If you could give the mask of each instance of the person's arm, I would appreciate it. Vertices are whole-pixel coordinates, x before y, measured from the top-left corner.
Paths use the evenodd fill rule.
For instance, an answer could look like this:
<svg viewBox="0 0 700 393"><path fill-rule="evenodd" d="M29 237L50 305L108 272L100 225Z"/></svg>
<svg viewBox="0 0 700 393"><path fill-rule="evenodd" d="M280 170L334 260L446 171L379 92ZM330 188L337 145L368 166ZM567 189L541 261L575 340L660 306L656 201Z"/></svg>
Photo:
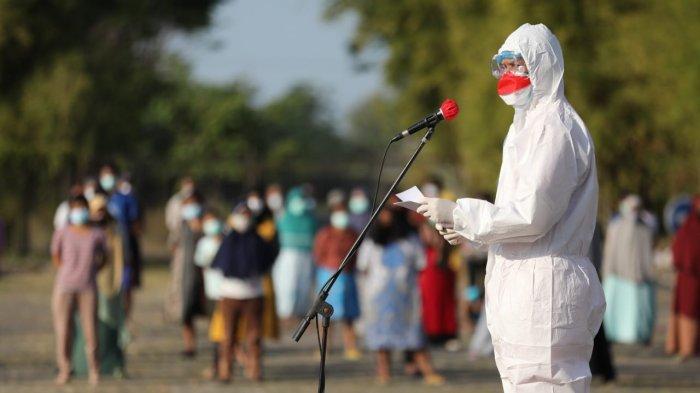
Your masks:
<svg viewBox="0 0 700 393"><path fill-rule="evenodd" d="M97 270L101 269L107 264L108 254L108 249L106 235L103 231L99 231L102 232L98 236L95 248L97 255Z"/></svg>
<svg viewBox="0 0 700 393"><path fill-rule="evenodd" d="M373 241L369 239L365 239L360 245L356 255L355 269L360 273L364 273L367 271L373 255L376 254L377 247Z"/></svg>
<svg viewBox="0 0 700 393"><path fill-rule="evenodd" d="M325 258L325 249L327 244L326 237L326 230L320 230L316 235L314 240L313 249L313 253L312 251L314 261L318 266L322 265Z"/></svg>
<svg viewBox="0 0 700 393"><path fill-rule="evenodd" d="M546 234L560 219L568 207L571 196L578 183L580 173L573 144L567 129L550 127L546 127L537 135L530 136L528 142L517 148L523 156L519 164L520 174L516 188L503 204L495 205L483 200L468 198L457 200L458 207L453 210L455 231L470 240L486 244L512 242L534 242Z"/></svg>
<svg viewBox="0 0 700 393"><path fill-rule="evenodd" d="M51 251L52 263L57 269L62 264L61 257L61 252L62 248L61 241L62 243L63 230L59 229L54 232L52 237L51 244Z"/></svg>
<svg viewBox="0 0 700 393"><path fill-rule="evenodd" d="M138 199L132 194L128 196L125 204L126 214L132 233L137 237L141 235L143 227L142 218L139 204Z"/></svg>
<svg viewBox="0 0 700 393"><path fill-rule="evenodd" d="M605 238L603 245L603 253L602 264L601 269L603 278L610 276L613 272L613 267L614 247L618 246L617 237L617 225L615 222L611 222L608 226L606 233Z"/></svg>

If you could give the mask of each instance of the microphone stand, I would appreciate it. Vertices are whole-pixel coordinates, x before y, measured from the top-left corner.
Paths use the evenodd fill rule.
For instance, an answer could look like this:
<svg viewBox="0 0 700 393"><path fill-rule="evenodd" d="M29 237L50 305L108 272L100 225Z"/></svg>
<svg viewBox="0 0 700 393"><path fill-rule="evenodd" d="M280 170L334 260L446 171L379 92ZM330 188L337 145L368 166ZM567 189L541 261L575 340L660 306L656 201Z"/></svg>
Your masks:
<svg viewBox="0 0 700 393"><path fill-rule="evenodd" d="M295 342L299 341L308 327L312 319L317 318L317 315L321 315L323 331L319 344L321 353L319 372L318 392L323 393L325 390L325 369L326 347L327 335L333 310L332 306L325 301L331 289L346 266L356 253L360 245L364 239L369 229L378 216L382 208L394 192L401 181L418 156L421 151L430 140L435 130L435 124L431 124L415 151L403 168L379 204L373 212L369 220L350 249L337 270L327 281L319 292L313 304L297 327L292 337Z"/></svg>

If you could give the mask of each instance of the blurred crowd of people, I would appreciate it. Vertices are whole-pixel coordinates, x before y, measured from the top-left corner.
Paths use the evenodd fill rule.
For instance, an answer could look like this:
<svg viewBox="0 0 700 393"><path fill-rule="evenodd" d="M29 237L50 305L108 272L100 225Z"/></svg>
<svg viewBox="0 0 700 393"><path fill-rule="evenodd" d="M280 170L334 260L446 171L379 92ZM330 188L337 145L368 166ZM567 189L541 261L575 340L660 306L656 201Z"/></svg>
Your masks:
<svg viewBox="0 0 700 393"><path fill-rule="evenodd" d="M323 203L318 203L313 186L307 184L283 190L277 183L241 195L224 212L202 194L194 179L185 177L165 208L171 278L164 303L165 316L181 326L184 358L193 358L203 346L197 344L196 319L207 318L212 364L204 373L207 378L230 382L235 362L241 365L247 378L256 381L263 379L263 342L280 338L280 331L290 331L307 311L321 287L335 273L369 219L374 206L365 189L331 190ZM471 359L491 355L493 350L483 310L487 255L483 250L447 244L422 215L390 204L383 207L357 252L333 287L327 300L333 306L345 360L359 361L366 350L374 354L378 382L390 381L392 351L401 353L405 374L422 376L426 383L436 385L445 381L433 367L427 348L438 344L451 351L462 350L463 337L471 338L465 351ZM95 176L71 188L69 198L56 209L51 250L57 270L52 303L57 346L58 384L65 384L72 374L87 374L91 383L97 383L101 374L122 375L125 368L124 347L129 337L126 325L131 310L133 290L141 285L141 209L128 176L105 164ZM654 216L643 209L640 197L629 195L621 201L619 210L603 230L597 228L591 248L591 259L602 278L608 305L603 326L596 338L591 364L592 372L607 381L616 378L609 343L650 344L654 331L656 312L654 247L659 229ZM693 208L674 237L671 249L677 276L666 350L685 359L698 353L700 306L700 198L695 198ZM420 186L425 196L455 199L437 179L430 179Z"/></svg>
<svg viewBox="0 0 700 393"><path fill-rule="evenodd" d="M677 221L669 224L667 229L672 236L670 247L657 239L660 230L658 221L654 215L645 209L639 196L632 194L626 196L620 201L618 210L607 225L604 236L597 226L591 246L591 259L602 278L607 304L603 325L595 339L591 365L591 372L605 381L614 380L616 374L612 359L609 343L650 345L656 328L657 303L656 290L658 283L659 266L663 265L664 251L668 250L676 274L665 345L667 354L678 356L679 361L684 361L700 353L700 339L698 328L700 316L700 197L695 197L681 217L676 217Z"/></svg>
<svg viewBox="0 0 700 393"><path fill-rule="evenodd" d="M289 331L309 309L317 292L338 269L369 219L372 207L365 189L355 188L349 191L334 189L329 192L324 203L318 203L311 185L292 187L284 193L280 185L272 184L261 190L251 191L235 201L227 214L221 214L205 202L192 178L185 178L167 204L166 215L172 259L171 266L172 280L166 305L169 315L182 326L185 357L194 357L197 348L194 318L207 315L210 319L209 338L214 346L214 360L206 376L230 381L233 362L241 362L248 379L262 379L262 340L278 338L280 329ZM345 360L361 360L363 348L376 353L378 381L389 382L391 351L403 353L405 373L423 376L427 384L442 384L443 378L433 368L427 349L432 342L457 351L460 325L474 329L481 314L486 254L447 245L422 215L389 204L383 208L355 256L340 275L327 300L334 308L333 319L339 323ZM439 182L430 180L422 187L427 196L444 193ZM487 333L484 343L473 348L475 356L489 353Z"/></svg>

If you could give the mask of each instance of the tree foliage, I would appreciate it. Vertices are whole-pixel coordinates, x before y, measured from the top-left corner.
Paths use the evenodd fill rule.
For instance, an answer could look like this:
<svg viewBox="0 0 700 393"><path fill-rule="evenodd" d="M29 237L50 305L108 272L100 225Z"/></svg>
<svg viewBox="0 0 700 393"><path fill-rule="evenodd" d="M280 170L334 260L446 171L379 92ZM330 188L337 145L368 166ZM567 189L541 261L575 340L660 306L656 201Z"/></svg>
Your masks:
<svg viewBox="0 0 700 393"><path fill-rule="evenodd" d="M19 249L27 249L28 216L40 202L55 202L58 195L64 193L70 181L84 175L97 163L109 159L125 162L138 147L142 136L141 121L146 105L163 85L157 69L162 52L158 40L162 32L175 29L190 30L207 25L211 9L218 1L213 0L199 1L186 0L172 1L149 0L105 1L73 0L1 0L0 5L0 171L4 174L0 179L0 215L10 223L13 242Z"/></svg>

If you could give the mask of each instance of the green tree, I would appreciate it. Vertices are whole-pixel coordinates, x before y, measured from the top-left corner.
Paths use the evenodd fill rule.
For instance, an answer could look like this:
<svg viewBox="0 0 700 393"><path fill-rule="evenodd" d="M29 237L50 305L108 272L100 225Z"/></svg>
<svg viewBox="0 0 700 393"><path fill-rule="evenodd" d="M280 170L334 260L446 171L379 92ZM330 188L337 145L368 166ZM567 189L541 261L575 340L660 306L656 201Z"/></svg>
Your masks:
<svg viewBox="0 0 700 393"><path fill-rule="evenodd" d="M28 244L28 217L40 201L52 205L70 182L86 174L93 165L106 158L126 162L141 140L141 121L146 105L163 84L157 70L162 51L158 39L163 31L195 29L207 25L211 9L219 1L151 1L25 0L0 0L0 169L5 175L0 178L0 214L9 221L15 248L26 251Z"/></svg>

